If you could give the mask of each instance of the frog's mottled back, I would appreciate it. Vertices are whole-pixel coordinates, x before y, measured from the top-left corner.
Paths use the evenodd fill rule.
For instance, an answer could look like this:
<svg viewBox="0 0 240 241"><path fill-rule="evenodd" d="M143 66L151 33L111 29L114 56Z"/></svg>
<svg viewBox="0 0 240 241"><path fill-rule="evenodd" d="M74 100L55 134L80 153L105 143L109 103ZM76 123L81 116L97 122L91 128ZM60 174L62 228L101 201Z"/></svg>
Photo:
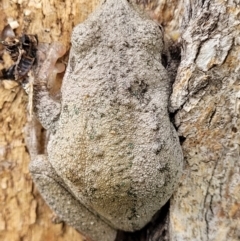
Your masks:
<svg viewBox="0 0 240 241"><path fill-rule="evenodd" d="M60 117L54 126L54 131L51 135L48 147L48 155L49 161L72 195L90 211L113 228L132 231L142 228L165 203L169 199L177 185L182 167L182 153L176 132L169 119L168 112L168 100L170 92L170 83L166 71L161 63L161 53L163 48L162 33L159 26L138 12L125 0L107 0L99 10L84 23L77 26L74 30L72 37L72 46L67 70L63 81Z"/></svg>

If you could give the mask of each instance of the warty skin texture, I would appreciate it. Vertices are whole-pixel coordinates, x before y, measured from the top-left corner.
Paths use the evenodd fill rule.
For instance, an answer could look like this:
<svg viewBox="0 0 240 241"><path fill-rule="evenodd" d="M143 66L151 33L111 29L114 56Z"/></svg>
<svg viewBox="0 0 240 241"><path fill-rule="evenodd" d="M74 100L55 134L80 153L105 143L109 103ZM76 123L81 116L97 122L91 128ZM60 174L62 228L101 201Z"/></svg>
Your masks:
<svg viewBox="0 0 240 241"><path fill-rule="evenodd" d="M162 32L158 26L139 12L126 0L107 0L102 5L100 9L90 16L86 22L75 27L72 36L72 46L68 66L63 81L61 90L62 94L61 103L55 102L48 94L46 71L42 75L40 70L34 89L34 108L37 117L45 128L49 129L51 133L47 149L48 156L39 155L31 162L30 167L33 177L41 193L51 208L65 221L94 240L103 241L114 241L116 234L116 230L134 231L140 229L148 223L152 217L168 200L176 188L181 174L183 157L177 134L169 119L168 110L168 100L170 92L170 82L166 71L161 63L161 53L163 49ZM52 64L50 55L42 67L46 69Z"/></svg>

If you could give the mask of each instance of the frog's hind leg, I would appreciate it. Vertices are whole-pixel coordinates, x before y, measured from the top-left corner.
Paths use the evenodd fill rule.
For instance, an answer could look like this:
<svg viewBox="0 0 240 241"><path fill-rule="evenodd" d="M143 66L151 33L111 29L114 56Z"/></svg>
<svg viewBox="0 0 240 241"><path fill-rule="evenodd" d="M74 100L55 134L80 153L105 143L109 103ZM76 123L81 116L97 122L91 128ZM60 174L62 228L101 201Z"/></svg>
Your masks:
<svg viewBox="0 0 240 241"><path fill-rule="evenodd" d="M47 160L47 156L43 155L38 155L35 160L30 163L30 170L32 174L34 180L41 194L49 205L61 219L82 233L88 235L92 240L99 241L114 241L116 236L116 231L87 209L77 200L74 197L64 186L65 186L61 179L56 173L49 162Z"/></svg>

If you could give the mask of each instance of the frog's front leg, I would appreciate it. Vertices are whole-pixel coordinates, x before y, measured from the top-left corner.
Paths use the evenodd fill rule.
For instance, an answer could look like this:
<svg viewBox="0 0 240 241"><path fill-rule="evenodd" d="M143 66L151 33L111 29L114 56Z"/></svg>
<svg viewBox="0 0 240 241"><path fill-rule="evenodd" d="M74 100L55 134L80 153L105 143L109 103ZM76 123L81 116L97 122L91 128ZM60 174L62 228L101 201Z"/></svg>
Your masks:
<svg viewBox="0 0 240 241"><path fill-rule="evenodd" d="M34 180L41 194L44 198L48 204L55 212L60 218L84 234L87 234L91 239L101 241L114 241L116 235L116 231L98 217L91 212L83 205L79 201L75 199L73 195L69 192L59 176L56 173L47 159L47 156L43 155L38 155L30 164L30 170L32 174Z"/></svg>
<svg viewBox="0 0 240 241"><path fill-rule="evenodd" d="M61 72L63 71L62 67L58 72L58 67L56 64L57 60L65 54L66 50L65 46L58 42L54 42L48 47L43 45L39 47L38 52L38 62L37 66L38 70L35 71L35 78L33 86L33 101L34 111L36 115L37 119L38 119L45 129L51 129L52 125L59 117L61 104L50 96L48 85L49 80L52 76L52 73Z"/></svg>

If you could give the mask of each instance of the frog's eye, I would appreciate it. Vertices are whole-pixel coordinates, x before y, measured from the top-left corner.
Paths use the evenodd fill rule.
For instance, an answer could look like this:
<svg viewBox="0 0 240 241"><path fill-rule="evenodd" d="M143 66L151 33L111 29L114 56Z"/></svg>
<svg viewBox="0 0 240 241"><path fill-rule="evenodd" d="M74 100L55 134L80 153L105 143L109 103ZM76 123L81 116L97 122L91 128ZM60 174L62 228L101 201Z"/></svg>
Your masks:
<svg viewBox="0 0 240 241"><path fill-rule="evenodd" d="M98 25L94 22L89 22L91 23L80 24L74 28L72 35L72 39L71 40L72 44L72 48L77 52L83 52L89 50L95 43L99 41L100 35L100 33Z"/></svg>

